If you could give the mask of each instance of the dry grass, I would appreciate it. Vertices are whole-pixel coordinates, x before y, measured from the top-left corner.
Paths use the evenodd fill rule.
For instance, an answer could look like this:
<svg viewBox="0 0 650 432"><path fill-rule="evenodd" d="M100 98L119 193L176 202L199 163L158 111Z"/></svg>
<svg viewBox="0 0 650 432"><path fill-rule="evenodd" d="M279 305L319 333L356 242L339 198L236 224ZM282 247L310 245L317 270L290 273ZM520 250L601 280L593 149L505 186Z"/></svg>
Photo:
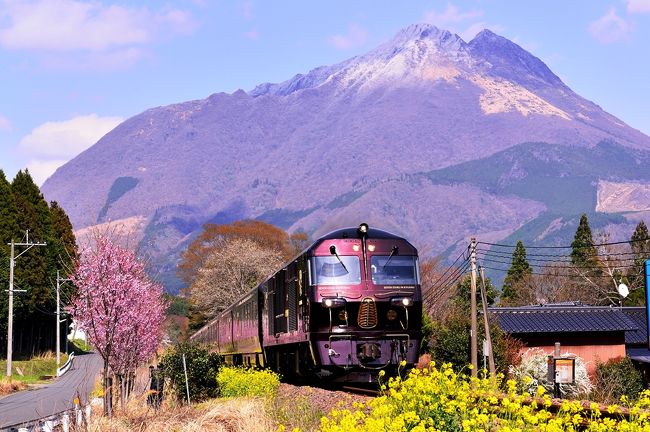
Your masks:
<svg viewBox="0 0 650 432"><path fill-rule="evenodd" d="M129 432L133 431L148 432L168 431L187 432L203 431L208 432L260 432L275 431L277 427L276 423L267 413L264 402L259 399L250 399L240 398L228 400L216 399L189 407L172 403L166 401L161 409L157 411L147 406L144 399L140 398L129 403L125 409L116 409L112 420L98 415L91 420L88 431L99 432Z"/></svg>
<svg viewBox="0 0 650 432"><path fill-rule="evenodd" d="M5 378L1 378L0 381L0 396L2 396L19 391L23 390L27 388L27 386L24 382Z"/></svg>

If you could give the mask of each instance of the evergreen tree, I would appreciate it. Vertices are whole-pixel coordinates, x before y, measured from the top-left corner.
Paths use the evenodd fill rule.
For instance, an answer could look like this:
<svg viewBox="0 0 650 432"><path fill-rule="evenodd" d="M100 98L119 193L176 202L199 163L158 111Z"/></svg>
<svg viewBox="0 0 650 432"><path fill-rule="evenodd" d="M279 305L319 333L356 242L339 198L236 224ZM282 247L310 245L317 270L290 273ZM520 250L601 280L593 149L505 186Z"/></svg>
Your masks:
<svg viewBox="0 0 650 432"><path fill-rule="evenodd" d="M50 209L52 224L52 240L56 246L56 259L59 263L60 268L65 270L67 276L67 271L72 269L73 263L77 260L78 252L76 241L72 225L68 216L55 200L50 203Z"/></svg>
<svg viewBox="0 0 650 432"><path fill-rule="evenodd" d="M10 184L7 180L3 171L0 168L0 346L6 346L7 323L8 303L8 295L4 290L8 289L9 275L9 246L7 245L13 237L19 236L19 229L16 219L17 211Z"/></svg>
<svg viewBox="0 0 650 432"><path fill-rule="evenodd" d="M21 235L16 239L26 240L25 232L29 229L29 242L47 242L47 247L32 247L15 261L14 278L15 288L27 291L14 296L14 328L15 352L31 353L51 350L54 345L54 336L55 332L52 313L55 309L56 264L53 262L52 223L49 206L28 171L18 171L11 185L17 209L17 220Z"/></svg>
<svg viewBox="0 0 650 432"><path fill-rule="evenodd" d="M17 210L15 201L12 192L10 183L6 179L4 172L0 168L0 246L6 247L12 238L20 235L20 231L17 222Z"/></svg>
<svg viewBox="0 0 650 432"><path fill-rule="evenodd" d="M511 266L508 270L506 278L504 280L501 300L507 300L513 298L515 295L514 285L523 279L528 275L532 274L532 269L527 260L525 247L521 241L518 241L513 253Z"/></svg>
<svg viewBox="0 0 650 432"><path fill-rule="evenodd" d="M73 270L77 255L76 242L69 219L61 207L55 202L49 207L27 170L18 173L11 184L6 180L4 173L0 169L0 286L4 291L8 288L10 247L6 244L13 240L18 243L26 240L25 231L29 229L29 242L45 242L47 246L34 247L28 250L23 246L16 246L14 255L23 254L15 261L14 276L14 289L27 291L14 294L14 352L18 353L31 354L54 349L55 342L54 311L56 307L56 298L55 291L57 270L61 270L63 278ZM8 305L8 297L5 292L0 298L0 344L6 344L6 328ZM62 284L62 306L69 302L73 289L72 284Z"/></svg>
<svg viewBox="0 0 650 432"><path fill-rule="evenodd" d="M644 304L644 295L643 287L645 282L644 277L644 261L650 259L650 237L647 226L644 221L640 221L637 226L630 240L630 244L634 259L633 269L631 267L628 277L632 289L631 296L639 297L642 302L641 304Z"/></svg>
<svg viewBox="0 0 650 432"><path fill-rule="evenodd" d="M572 264L578 267L594 269L598 265L597 254L588 220L587 215L583 214L580 219L572 244L571 260Z"/></svg>
<svg viewBox="0 0 650 432"><path fill-rule="evenodd" d="M468 313L471 309L471 276L468 275L457 285L455 293L451 300L454 306L460 310ZM490 279L486 277L485 282L486 295L488 306L492 306L498 296L498 292L492 283ZM477 292L476 299L479 310L482 306L482 302L480 292L481 282L480 273L478 273L476 282L477 286Z"/></svg>

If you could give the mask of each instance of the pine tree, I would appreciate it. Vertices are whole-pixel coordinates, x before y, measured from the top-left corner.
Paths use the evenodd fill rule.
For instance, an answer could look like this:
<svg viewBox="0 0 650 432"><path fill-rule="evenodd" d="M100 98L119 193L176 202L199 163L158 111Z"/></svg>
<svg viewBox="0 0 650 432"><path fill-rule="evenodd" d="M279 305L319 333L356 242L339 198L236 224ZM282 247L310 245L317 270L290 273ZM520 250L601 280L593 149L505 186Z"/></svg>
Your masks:
<svg viewBox="0 0 650 432"><path fill-rule="evenodd" d="M10 184L7 180L3 171L0 168L0 346L6 346L7 323L8 303L8 295L4 290L8 289L9 275L9 247L7 244L20 233L16 219L17 211Z"/></svg>
<svg viewBox="0 0 650 432"><path fill-rule="evenodd" d="M52 240L56 245L57 260L61 269L66 271L72 269L74 260L76 261L78 254L77 246L73 228L68 216L55 200L50 203L50 209L52 224Z"/></svg>
<svg viewBox="0 0 650 432"><path fill-rule="evenodd" d="M639 288L643 288L645 282L644 277L644 261L650 259L650 237L647 226L644 221L640 221L637 226L630 240L631 249L634 256L634 261L633 268L631 268L628 277L632 290L632 294L636 294L636 297L643 297L643 290L638 290L638 293L635 291Z"/></svg>
<svg viewBox="0 0 650 432"><path fill-rule="evenodd" d="M54 288L56 276L56 268L51 260L54 255L52 251L53 245L49 242L47 247L33 247L22 255L16 262L14 274L14 282L15 288L27 291L14 297L15 327L14 339L17 344L14 348L16 352L38 352L52 348L54 344L54 331L51 314L55 308ZM18 224L21 234L16 240L24 240L25 231L29 230L29 242L47 242L52 239L52 224L49 206L28 171L18 171L11 185L12 192L16 203Z"/></svg>
<svg viewBox="0 0 650 432"><path fill-rule="evenodd" d="M597 254L588 220L587 215L583 214L580 219L572 244L571 260L572 264L576 266L593 270L598 265Z"/></svg>
<svg viewBox="0 0 650 432"><path fill-rule="evenodd" d="M20 231L17 222L17 210L15 200L12 192L10 183L6 179L4 172L0 168L0 245L6 247L13 237L20 235Z"/></svg>
<svg viewBox="0 0 650 432"><path fill-rule="evenodd" d="M512 299L515 295L514 285L523 279L528 275L532 274L532 269L527 260L525 247L521 241L518 241L512 256L512 262L503 283L502 300Z"/></svg>

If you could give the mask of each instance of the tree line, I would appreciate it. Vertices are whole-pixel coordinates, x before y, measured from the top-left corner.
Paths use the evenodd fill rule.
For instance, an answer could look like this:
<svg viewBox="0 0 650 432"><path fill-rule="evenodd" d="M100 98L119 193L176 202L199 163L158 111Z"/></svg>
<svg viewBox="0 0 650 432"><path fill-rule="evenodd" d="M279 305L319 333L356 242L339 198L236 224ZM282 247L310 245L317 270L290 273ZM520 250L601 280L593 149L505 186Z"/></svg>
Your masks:
<svg viewBox="0 0 650 432"><path fill-rule="evenodd" d="M510 267L504 280L500 304L510 306L568 301L577 301L591 305L618 305L637 306L645 304L644 287L644 261L650 258L650 238L647 226L643 220L639 221L629 241L612 242L607 232L598 233L595 240L586 214L582 214L571 245L570 254L559 253L557 248L550 247L542 252L536 252L530 260L538 263L538 271L534 271L523 243L519 241L513 251ZM629 291L629 295L623 296L618 291L622 283Z"/></svg>
<svg viewBox="0 0 650 432"><path fill-rule="evenodd" d="M56 309L56 279L58 270L62 278L66 278L72 271L77 257L77 246L71 223L65 211L54 201L47 203L28 171L19 171L12 182L8 181L4 172L0 169L0 288L0 346L6 347L7 339L8 287L9 283L10 243L25 241L28 230L30 242L45 242L46 246L32 248L15 260L14 275L14 289L26 291L14 294L14 352L19 355L32 355L55 349L56 319L54 313ZM71 283L65 283L61 285L62 302L69 303L74 289ZM26 248L16 246L15 256ZM61 333L63 341L67 333L65 328ZM7 351L0 349L4 356Z"/></svg>

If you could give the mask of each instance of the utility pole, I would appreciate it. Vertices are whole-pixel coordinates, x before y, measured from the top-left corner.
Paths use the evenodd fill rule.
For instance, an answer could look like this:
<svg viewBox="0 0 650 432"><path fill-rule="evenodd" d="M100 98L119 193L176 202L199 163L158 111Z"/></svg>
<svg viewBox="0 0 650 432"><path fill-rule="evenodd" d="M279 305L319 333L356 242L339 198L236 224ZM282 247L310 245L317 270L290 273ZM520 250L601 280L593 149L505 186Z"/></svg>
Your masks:
<svg viewBox="0 0 650 432"><path fill-rule="evenodd" d="M59 274L59 270L57 270L57 284L56 288L57 292L56 293L57 297L56 316L56 360L57 367L61 366L60 365L60 324L66 320L60 320L60 283L63 282L68 281L71 279L60 278ZM67 353L67 347L66 350Z"/></svg>
<svg viewBox="0 0 650 432"><path fill-rule="evenodd" d="M23 243L16 243L12 240L10 244L10 272L9 283L8 322L7 349L7 369L6 373L7 377L11 377L12 373L12 356L13 334L13 296L14 292L26 292L26 290L17 290L13 288L14 270L15 260L22 255L35 246L45 246L47 243L30 243L29 238L29 229L26 232L26 241ZM15 246L26 246L27 248L21 252L21 253L14 257Z"/></svg>
<svg viewBox="0 0 650 432"><path fill-rule="evenodd" d="M471 272L471 290L470 294L471 314L471 363L472 367L471 374L472 377L477 377L478 365L477 326L477 304L476 300L477 290L477 277L476 254L476 238L471 238L470 252Z"/></svg>
<svg viewBox="0 0 650 432"><path fill-rule="evenodd" d="M487 304L487 295L485 285L485 280L484 271L483 267L480 267L481 287L481 291L482 307L483 311L485 332L487 344L489 348L489 353L488 358L490 374L492 378L496 377L496 373L494 357L492 340L489 326Z"/></svg>

